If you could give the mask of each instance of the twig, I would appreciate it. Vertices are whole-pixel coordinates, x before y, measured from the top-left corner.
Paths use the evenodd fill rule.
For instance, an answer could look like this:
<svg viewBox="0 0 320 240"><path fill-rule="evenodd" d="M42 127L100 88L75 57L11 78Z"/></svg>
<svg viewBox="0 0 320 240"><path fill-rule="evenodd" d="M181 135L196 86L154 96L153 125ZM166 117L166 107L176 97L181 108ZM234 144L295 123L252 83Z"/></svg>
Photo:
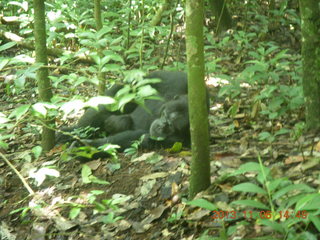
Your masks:
<svg viewBox="0 0 320 240"><path fill-rule="evenodd" d="M0 155L1 157L11 169L15 172L22 182L25 187L28 191L30 195L34 195L34 192L29 185L25 179L19 172L9 161L6 157L5 155L0 152Z"/></svg>

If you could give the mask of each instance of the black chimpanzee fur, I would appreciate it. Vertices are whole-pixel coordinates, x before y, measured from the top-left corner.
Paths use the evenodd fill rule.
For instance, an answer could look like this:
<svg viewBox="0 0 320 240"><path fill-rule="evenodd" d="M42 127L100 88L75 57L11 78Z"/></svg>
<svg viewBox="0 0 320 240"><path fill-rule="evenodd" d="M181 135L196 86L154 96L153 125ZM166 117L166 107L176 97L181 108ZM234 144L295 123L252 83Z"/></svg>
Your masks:
<svg viewBox="0 0 320 240"><path fill-rule="evenodd" d="M146 100L144 108L133 103L125 107L124 113L107 111L103 105L100 105L98 110L88 109L80 119L77 124L69 129L73 129L87 126L98 127L102 131L108 133L108 137L83 141L87 144L98 147L104 144L109 143L116 144L120 146L122 150L129 147L134 140L138 140L143 135L145 135L140 147L147 149L152 149L162 147L169 147L176 142L181 142L185 145L189 145L190 141L187 88L187 73L179 72L157 71L150 74L144 78L159 78L163 81L150 85L157 90L159 94L163 99L161 100ZM106 95L110 96L114 96L121 87L116 86L107 91Z"/></svg>

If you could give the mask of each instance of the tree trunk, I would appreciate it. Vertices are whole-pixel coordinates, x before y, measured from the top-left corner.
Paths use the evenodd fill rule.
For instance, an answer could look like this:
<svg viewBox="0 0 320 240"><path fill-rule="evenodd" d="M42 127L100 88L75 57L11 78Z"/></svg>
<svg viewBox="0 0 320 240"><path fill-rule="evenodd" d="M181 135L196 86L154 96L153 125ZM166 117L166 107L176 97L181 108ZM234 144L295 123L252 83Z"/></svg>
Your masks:
<svg viewBox="0 0 320 240"><path fill-rule="evenodd" d="M152 19L150 23L150 26L156 26L160 24L162 17L163 12L167 10L169 8L170 2L169 0L164 0L162 4L159 8L156 13Z"/></svg>
<svg viewBox="0 0 320 240"><path fill-rule="evenodd" d="M101 7L100 0L94 0L94 16L96 24L96 28L97 32L102 29L103 25L102 24L101 11ZM100 68L99 67L100 71L98 73L98 77L97 75L99 82L98 91L99 95L103 95L105 94L106 86L105 76L104 75ZM102 49L100 48L101 49L97 49L99 57L102 58L103 58Z"/></svg>
<svg viewBox="0 0 320 240"><path fill-rule="evenodd" d="M189 106L190 127L192 147L192 152L191 173L190 180L189 197L192 198L199 192L206 189L210 184L209 143L208 118L205 83L204 80L204 54L203 29L204 11L203 0L186 0L186 39L188 70L188 84Z"/></svg>
<svg viewBox="0 0 320 240"><path fill-rule="evenodd" d="M306 106L306 117L307 129L312 130L319 130L320 128L320 58L320 22L319 18L320 14L319 5L319 0L300 0L301 23L302 35L302 54L303 76L303 89L305 98Z"/></svg>
<svg viewBox="0 0 320 240"><path fill-rule="evenodd" d="M221 32L229 29L232 28L232 19L227 8L227 6L224 0L208 0L209 6L212 12L215 17L217 25L217 33L219 33Z"/></svg>
<svg viewBox="0 0 320 240"><path fill-rule="evenodd" d="M44 65L45 66L38 69L36 76L38 87L40 101L46 102L50 102L52 96L51 85L50 81L48 77L48 67L47 69L48 62L47 58L46 37L45 12L44 0L34 0L34 28L35 46L36 62ZM45 126L43 126L42 133L42 140L41 144L44 152L49 151L54 146L55 142L55 132L47 127L45 127L49 125L54 128L54 119L46 119L44 122Z"/></svg>

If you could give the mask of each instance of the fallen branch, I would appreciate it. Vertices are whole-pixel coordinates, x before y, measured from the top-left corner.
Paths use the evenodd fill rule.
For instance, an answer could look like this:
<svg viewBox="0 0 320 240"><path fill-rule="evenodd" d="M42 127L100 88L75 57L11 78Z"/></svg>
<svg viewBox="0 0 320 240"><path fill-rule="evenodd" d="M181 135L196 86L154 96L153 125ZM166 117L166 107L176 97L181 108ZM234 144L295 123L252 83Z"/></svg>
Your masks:
<svg viewBox="0 0 320 240"><path fill-rule="evenodd" d="M34 192L29 185L25 179L19 172L10 162L6 157L5 155L0 152L0 155L1 157L11 169L15 172L22 182L25 187L28 191L30 195L34 195Z"/></svg>

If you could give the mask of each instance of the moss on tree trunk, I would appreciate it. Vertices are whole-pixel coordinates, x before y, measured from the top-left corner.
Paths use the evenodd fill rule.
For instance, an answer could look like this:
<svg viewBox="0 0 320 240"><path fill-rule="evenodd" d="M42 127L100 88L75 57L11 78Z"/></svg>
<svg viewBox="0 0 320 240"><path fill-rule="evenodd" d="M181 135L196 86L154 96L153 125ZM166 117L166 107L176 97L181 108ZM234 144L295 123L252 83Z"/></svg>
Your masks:
<svg viewBox="0 0 320 240"><path fill-rule="evenodd" d="M191 134L192 150L191 175L190 180L189 197L192 198L199 192L206 189L210 184L210 174L209 151L208 117L205 84L204 79L204 58L203 25L204 14L203 1L201 0L186 0L186 42L187 50L188 72L188 84L189 106L190 130Z"/></svg>
<svg viewBox="0 0 320 240"><path fill-rule="evenodd" d="M320 19L319 0L301 0L300 3L301 20L302 36L302 54L303 76L303 88L306 105L306 118L307 128L310 130L320 130L320 61Z"/></svg>

